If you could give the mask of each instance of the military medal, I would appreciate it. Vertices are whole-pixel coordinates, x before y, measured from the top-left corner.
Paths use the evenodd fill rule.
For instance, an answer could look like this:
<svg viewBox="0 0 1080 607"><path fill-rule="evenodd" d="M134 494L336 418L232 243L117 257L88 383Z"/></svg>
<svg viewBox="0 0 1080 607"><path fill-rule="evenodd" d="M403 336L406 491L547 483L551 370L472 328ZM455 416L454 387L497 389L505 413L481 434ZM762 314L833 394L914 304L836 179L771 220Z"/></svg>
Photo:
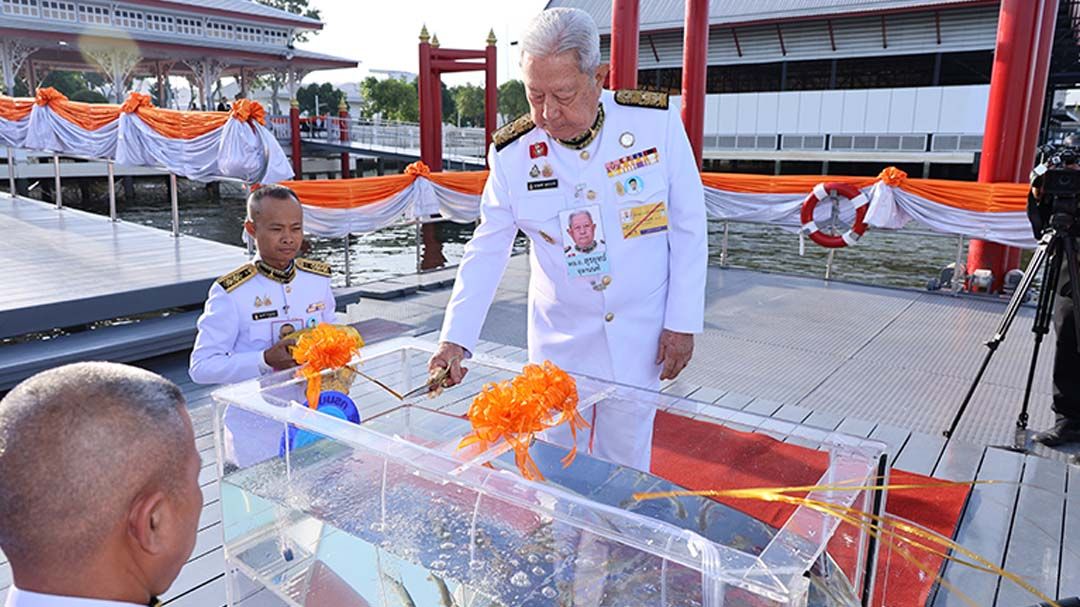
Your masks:
<svg viewBox="0 0 1080 607"><path fill-rule="evenodd" d="M615 189L617 193L617 195L622 196L625 194L625 190L623 185L621 182L617 181L615 183Z"/></svg>
<svg viewBox="0 0 1080 607"><path fill-rule="evenodd" d="M544 163L543 167L541 172L544 177L551 177L553 174L553 170L549 163Z"/></svg>
<svg viewBox="0 0 1080 607"><path fill-rule="evenodd" d="M577 198L581 198L586 188L586 184L580 183L575 186L574 197Z"/></svg>
<svg viewBox="0 0 1080 607"><path fill-rule="evenodd" d="M263 306L263 302L261 298L257 295L254 302L254 307L258 308Z"/></svg>
<svg viewBox="0 0 1080 607"><path fill-rule="evenodd" d="M593 190L588 190L587 194L586 196L588 200L595 200L597 196L596 192Z"/></svg>
<svg viewBox="0 0 1080 607"><path fill-rule="evenodd" d="M547 146L545 142L538 142L531 145L529 149L530 151L530 158L534 159L540 157L546 156L548 152Z"/></svg>
<svg viewBox="0 0 1080 607"><path fill-rule="evenodd" d="M535 165L533 165L529 173L529 176L535 179L535 178L539 177L541 173L539 168Z"/></svg>
<svg viewBox="0 0 1080 607"><path fill-rule="evenodd" d="M631 132L627 131L622 133L619 138L619 142L622 147L627 148L631 147L635 141L635 137Z"/></svg>

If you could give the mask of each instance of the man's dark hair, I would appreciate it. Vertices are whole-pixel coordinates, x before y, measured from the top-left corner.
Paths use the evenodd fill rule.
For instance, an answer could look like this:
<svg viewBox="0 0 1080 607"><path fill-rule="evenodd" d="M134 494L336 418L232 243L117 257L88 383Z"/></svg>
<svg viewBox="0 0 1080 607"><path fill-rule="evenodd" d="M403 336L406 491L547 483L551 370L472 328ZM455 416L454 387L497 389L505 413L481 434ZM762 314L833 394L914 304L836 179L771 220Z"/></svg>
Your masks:
<svg viewBox="0 0 1080 607"><path fill-rule="evenodd" d="M263 201L267 199L280 200L292 200L299 204L300 202L298 196L290 188L283 186L274 184L272 185L265 185L253 190L249 195L247 201L247 220L254 221L262 207Z"/></svg>

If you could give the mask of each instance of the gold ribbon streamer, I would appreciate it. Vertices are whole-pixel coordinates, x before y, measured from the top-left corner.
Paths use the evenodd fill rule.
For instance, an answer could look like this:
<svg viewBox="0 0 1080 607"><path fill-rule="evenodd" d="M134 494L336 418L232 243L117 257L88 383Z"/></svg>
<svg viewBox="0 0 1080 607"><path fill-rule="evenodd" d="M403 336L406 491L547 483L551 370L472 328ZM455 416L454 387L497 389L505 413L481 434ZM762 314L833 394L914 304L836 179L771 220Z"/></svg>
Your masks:
<svg viewBox="0 0 1080 607"><path fill-rule="evenodd" d="M691 496L710 497L723 497L785 503L809 508L853 525L893 548L900 556L972 607L979 607L972 599L917 559L907 550L908 546L939 556L948 561L1009 580L1052 607L1060 607L1058 603L1016 574L1009 572L952 540L934 532L890 515L881 516L845 506L787 494L821 491L895 491L936 488L963 487L992 484L1005 484L1005 481L983 480L979 481L914 484L856 485L845 484L693 491L685 490L633 494L634 499L639 501ZM934 547L934 545L945 547L970 559L966 560ZM907 537L888 528L891 527L915 537ZM878 476L869 480L884 480Z"/></svg>

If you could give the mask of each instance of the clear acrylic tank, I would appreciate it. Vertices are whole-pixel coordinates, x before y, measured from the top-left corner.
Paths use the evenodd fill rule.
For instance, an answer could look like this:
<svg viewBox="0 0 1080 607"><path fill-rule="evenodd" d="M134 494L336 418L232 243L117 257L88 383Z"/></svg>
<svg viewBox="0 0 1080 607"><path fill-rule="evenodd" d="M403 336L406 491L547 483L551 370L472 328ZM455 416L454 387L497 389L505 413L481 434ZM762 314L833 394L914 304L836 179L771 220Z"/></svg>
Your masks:
<svg viewBox="0 0 1080 607"><path fill-rule="evenodd" d="M432 399L422 396L402 402L368 379L326 373L323 389L345 392L355 405L360 424L302 406L304 382L289 371L222 388L215 392L215 429L220 480L229 605L458 607L498 605L743 606L859 605L872 591L876 543L866 532L802 505L774 527L710 499L695 497L635 502L632 493L680 488L648 472L606 461L589 450L589 432L581 433L577 459L565 470L559 462L567 450L540 434L530 451L546 480L530 482L521 476L507 447L457 449L472 427L463 415L483 383L513 378L523 364L478 354L469 361L466 382ZM730 428L761 431L826 453L828 465L818 484L883 482L884 444L584 377L576 377L582 415L601 433L605 409L625 415L656 410ZM423 385L433 343L400 337L363 348L360 370L402 394ZM881 494L853 491L819 491L809 498L875 513L883 510ZM828 552L842 534L847 556L835 559Z"/></svg>

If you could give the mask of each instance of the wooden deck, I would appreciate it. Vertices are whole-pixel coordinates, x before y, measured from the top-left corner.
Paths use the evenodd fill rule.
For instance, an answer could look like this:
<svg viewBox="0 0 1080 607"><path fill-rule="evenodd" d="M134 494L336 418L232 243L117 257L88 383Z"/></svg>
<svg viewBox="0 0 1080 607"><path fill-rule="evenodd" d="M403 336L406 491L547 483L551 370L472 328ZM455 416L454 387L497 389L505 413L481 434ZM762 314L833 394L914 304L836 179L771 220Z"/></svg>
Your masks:
<svg viewBox="0 0 1080 607"><path fill-rule="evenodd" d="M1080 595L1080 549L1080 468L1059 461L961 442L910 431L892 425L822 412L734 392L675 381L664 390L668 393L687 397L712 406L755 413L770 418L754 431L784 435L784 425L791 422L876 439L889 445L893 467L949 480L996 480L1008 483L975 486L955 538L963 545L1024 578L1048 596L1062 598ZM172 355L144 362L145 366L162 374L181 385L192 409L197 445L204 461L200 479L205 500L195 550L174 585L163 598L167 606L202 607L225 605L226 597L221 529L221 507L213 442L209 387L192 385L186 374L186 356ZM1015 585L966 567L945 567L945 578L975 599L978 605L1013 607L1032 605L1038 602ZM525 361L524 349L486 341L477 350L510 360ZM935 606L963 605L955 596L942 591L927 604ZM0 598L11 581L7 563L0 563ZM459 403L449 400L444 408L456 409ZM259 600L248 600L244 604L261 604ZM421 336L435 340L434 332Z"/></svg>
<svg viewBox="0 0 1080 607"><path fill-rule="evenodd" d="M113 222L106 217L68 208L58 210L50 204L0 193L0 231L5 237L0 252L0 265L13 277L0 300L0 338L189 305L201 304L212 281L248 260L244 249L190 236L172 237L168 232L127 222Z"/></svg>

